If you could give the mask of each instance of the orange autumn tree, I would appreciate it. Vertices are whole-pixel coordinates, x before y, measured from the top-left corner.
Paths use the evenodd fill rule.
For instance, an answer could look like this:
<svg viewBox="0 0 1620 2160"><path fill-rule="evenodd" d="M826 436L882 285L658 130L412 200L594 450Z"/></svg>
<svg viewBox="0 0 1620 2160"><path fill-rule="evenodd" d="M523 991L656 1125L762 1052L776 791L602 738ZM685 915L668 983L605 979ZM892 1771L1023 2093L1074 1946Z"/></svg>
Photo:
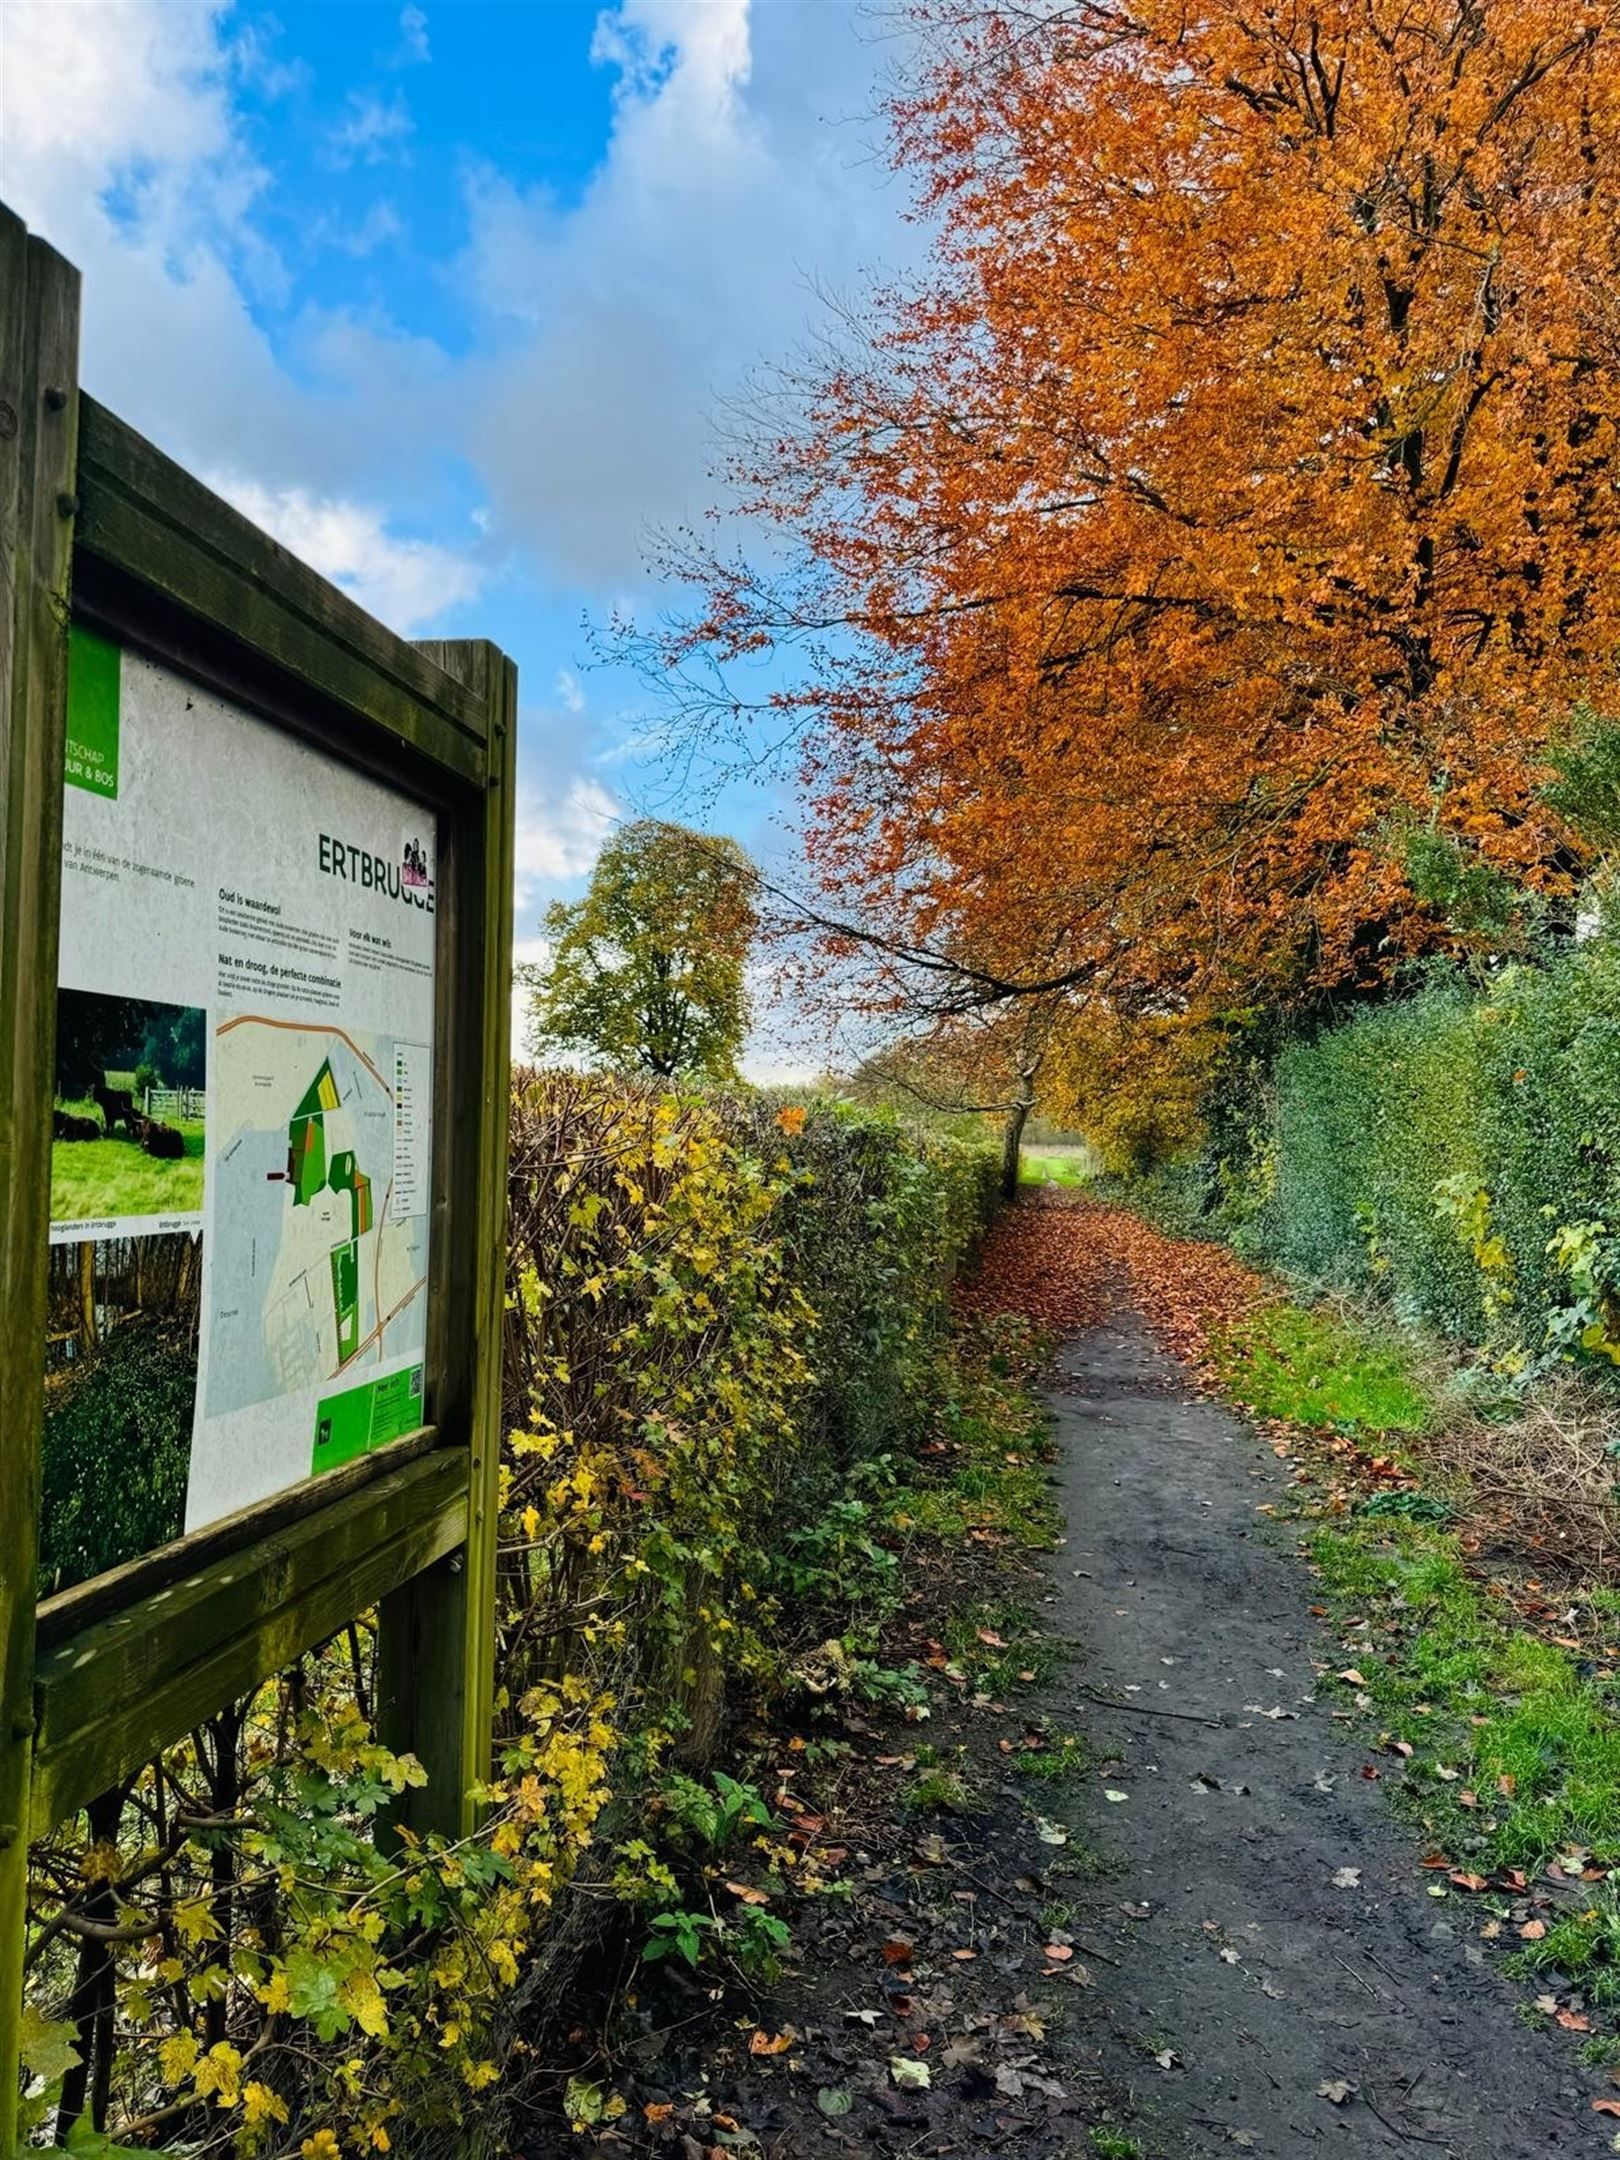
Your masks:
<svg viewBox="0 0 1620 2160"><path fill-rule="evenodd" d="M1434 826L1521 881L1556 889L1576 864L1570 836L1539 800L1540 747L1578 697L1612 710L1620 635L1620 262L1620 8L1569 0L1348 0L992 6L921 0L913 77L892 103L895 152L935 230L926 273L843 320L829 359L779 383L736 461L748 507L774 528L770 548L729 557L688 540L665 558L704 598L651 652L690 717L728 720L749 710L746 669L769 652L781 669L760 705L795 737L814 806L813 853L839 904L974 967L964 1001L1056 993L1163 1020L1378 985L1396 959L1446 938L1404 879L1400 826Z"/></svg>

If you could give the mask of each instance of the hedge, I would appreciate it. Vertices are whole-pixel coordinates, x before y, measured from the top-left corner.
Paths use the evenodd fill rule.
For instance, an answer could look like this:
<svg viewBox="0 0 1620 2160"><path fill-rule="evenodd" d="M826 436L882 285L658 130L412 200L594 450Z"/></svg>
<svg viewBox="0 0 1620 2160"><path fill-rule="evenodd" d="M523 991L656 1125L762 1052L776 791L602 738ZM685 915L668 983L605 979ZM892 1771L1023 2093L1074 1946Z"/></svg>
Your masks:
<svg viewBox="0 0 1620 2160"><path fill-rule="evenodd" d="M74 2150L104 2152L98 2132L246 2160L515 2150L525 2068L548 2060L535 2040L562 2011L587 1940L607 1926L638 1944L680 1903L671 1823L720 1804L708 1773L732 1711L793 1684L796 1660L842 1630L841 1669L893 1684L870 1660L868 1588L898 1573L868 1496L891 1489L939 1407L951 1284L996 1206L997 1154L833 1102L680 1094L609 1079L526 1072L515 1076L498 1641L497 1744L479 1837L392 1852L370 1835L376 1813L421 1770L376 1744L374 1646L365 1622L208 1725L33 1852L26 2119L36 2144L74 2128ZM132 1434L153 1421L117 1355L76 1362L53 1410L66 1466L109 1399L126 1405ZM735 1940L768 1957L774 1920L745 1908Z"/></svg>
<svg viewBox="0 0 1620 2160"><path fill-rule="evenodd" d="M1249 1179L1250 1248L1313 1283L1387 1295L1401 1312L1476 1344L1511 1345L1528 1358L1602 1320L1611 1278L1620 1279L1620 941L1607 929L1542 966L1504 968L1481 996L1454 985L1433 986L1284 1051L1276 1062L1270 1139ZM1585 1344L1610 1358L1606 1325Z"/></svg>

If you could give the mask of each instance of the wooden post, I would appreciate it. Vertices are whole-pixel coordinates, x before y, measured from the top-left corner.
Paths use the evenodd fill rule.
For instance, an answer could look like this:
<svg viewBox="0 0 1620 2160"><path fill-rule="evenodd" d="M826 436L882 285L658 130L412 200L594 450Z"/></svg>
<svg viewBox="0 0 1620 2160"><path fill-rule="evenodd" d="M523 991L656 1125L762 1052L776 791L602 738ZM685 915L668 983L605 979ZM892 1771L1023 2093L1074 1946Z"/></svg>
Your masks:
<svg viewBox="0 0 1620 2160"><path fill-rule="evenodd" d="M428 1786L404 1796L395 1818L416 1830L466 1836L477 1818L471 1789L491 1776L508 1156L516 671L511 662L487 641L425 642L417 649L479 696L490 716L487 788L480 816L447 836L451 889L444 942L459 955L448 986L454 1010L442 1035L457 1063L436 1076L437 1186L459 1218L453 1267L438 1300L447 1322L430 1361L445 1399L429 1408L452 1441L470 1434L467 1546L401 1586L380 1607L379 1719L386 1744L423 1761Z"/></svg>
<svg viewBox="0 0 1620 2160"><path fill-rule="evenodd" d="M73 269L0 208L0 1315L0 1743L0 2154L15 2149L31 1756L43 1345L45 1331L68 616L77 455L78 276Z"/></svg>

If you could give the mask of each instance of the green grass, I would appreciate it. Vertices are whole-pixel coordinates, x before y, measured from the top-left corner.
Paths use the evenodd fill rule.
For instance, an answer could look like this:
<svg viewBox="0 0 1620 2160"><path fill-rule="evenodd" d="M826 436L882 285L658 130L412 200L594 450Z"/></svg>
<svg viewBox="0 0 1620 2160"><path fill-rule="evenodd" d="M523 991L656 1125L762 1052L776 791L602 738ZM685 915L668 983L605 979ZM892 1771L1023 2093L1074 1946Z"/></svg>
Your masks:
<svg viewBox="0 0 1620 2160"><path fill-rule="evenodd" d="M1092 2153L1100 2160L1141 2160L1143 2148L1137 2139L1109 2125L1095 2125L1089 2133L1089 2142Z"/></svg>
<svg viewBox="0 0 1620 2160"><path fill-rule="evenodd" d="M1067 1654L1065 1643L1040 1632L1029 1609L1003 1600L978 1604L952 1615L942 1631L943 1644L953 1664L968 1674L977 1689L995 1696L1006 1695L1017 1685L1031 1686L1054 1676Z"/></svg>
<svg viewBox="0 0 1620 2160"><path fill-rule="evenodd" d="M1317 1523L1306 1543L1344 1646L1336 1655L1340 1678L1326 1683L1356 1696L1390 1750L1378 1759L1386 1790L1456 1868L1489 1878L1517 1868L1531 1878L1557 1856L1573 1854L1597 1868L1620 1868L1620 1681L1582 1667L1576 1656L1526 1629L1512 1603L1477 1576L1439 1507L1387 1500L1363 1513ZM1217 1367L1224 1389L1242 1408L1296 1425L1331 1430L1391 1453L1437 1415L1414 1360L1334 1314L1279 1304L1238 1324L1217 1348ZM1524 1977L1554 1970L1582 1986L1592 2004L1620 2010L1620 1894L1595 1885L1589 1900L1514 1954L1509 1969ZM1597 1589L1585 1601L1600 1626L1620 1619L1620 1595Z"/></svg>
<svg viewBox="0 0 1620 2160"><path fill-rule="evenodd" d="M1333 1315L1283 1304L1263 1309L1232 1326L1215 1345L1215 1364L1224 1389L1235 1402L1257 1415L1318 1429L1327 1428L1359 1436L1422 1432L1431 1421L1432 1407L1408 1359Z"/></svg>
<svg viewBox="0 0 1620 2160"><path fill-rule="evenodd" d="M1026 1185L1055 1185L1065 1187L1077 1187L1088 1183L1095 1174L1093 1162L1088 1150L1081 1148L1026 1149L1020 1155L1019 1182Z"/></svg>
<svg viewBox="0 0 1620 2160"><path fill-rule="evenodd" d="M1469 1575L1454 1537L1432 1525L1358 1521L1316 1530L1309 1547L1336 1613L1370 1620L1367 1648L1344 1653L1385 1732L1411 1745L1405 1795L1451 1859L1482 1872L1512 1867L1533 1871L1561 1852L1579 1848L1599 1866L1620 1866L1620 1722L1601 1682L1583 1677L1571 1654L1516 1627L1512 1613Z"/></svg>
<svg viewBox="0 0 1620 2160"><path fill-rule="evenodd" d="M1581 1910L1555 1920L1541 1940L1527 1945L1508 1960L1508 1970L1518 1977L1531 1978L1552 1970L1582 1990L1591 2004L1611 2009L1620 2004L1620 1904L1611 1885L1595 1886L1591 1902Z"/></svg>
<svg viewBox="0 0 1620 2160"><path fill-rule="evenodd" d="M976 1531L1007 1538L1029 1550L1049 1550L1059 1527L1047 1469L1054 1453L1049 1413L1033 1391L1047 1352L1045 1340L1025 1322L1000 1315L959 1331L945 1373L946 1393L938 1414L937 1436L948 1451L940 1468L922 1471L896 1498L889 1518L893 1530L956 1545Z"/></svg>
<svg viewBox="0 0 1620 2160"><path fill-rule="evenodd" d="M149 1156L124 1135L92 1141L55 1141L51 1151L51 1220L64 1222L103 1217L123 1217L200 1212L203 1198L205 1128L201 1121L166 1120L181 1132L186 1152L180 1160L164 1161Z"/></svg>
<svg viewBox="0 0 1620 2160"><path fill-rule="evenodd" d="M1084 1739L1077 1735L1065 1734L1058 1737L1052 1745L1044 1749L1027 1751L1017 1758L1016 1766L1021 1774L1049 1784L1063 1783L1081 1776L1089 1766L1090 1751Z"/></svg>
<svg viewBox="0 0 1620 2160"><path fill-rule="evenodd" d="M960 1772L946 1768L930 1770L906 1789L901 1802L909 1810L916 1812L942 1812L963 1815L975 1812L978 1804L972 1786Z"/></svg>

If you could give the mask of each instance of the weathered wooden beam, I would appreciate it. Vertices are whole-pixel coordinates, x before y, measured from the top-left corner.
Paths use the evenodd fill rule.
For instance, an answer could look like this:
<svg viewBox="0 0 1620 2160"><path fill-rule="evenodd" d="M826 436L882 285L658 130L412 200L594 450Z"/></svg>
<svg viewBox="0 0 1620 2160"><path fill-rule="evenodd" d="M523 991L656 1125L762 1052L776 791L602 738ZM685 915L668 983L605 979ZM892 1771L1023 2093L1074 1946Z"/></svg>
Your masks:
<svg viewBox="0 0 1620 2160"><path fill-rule="evenodd" d="M0 1317L0 1768L0 2154L15 2148L19 2025L27 1885L26 1823L32 1752L32 1683L45 1315L68 619L76 455L79 280L75 271L0 207Z"/></svg>
<svg viewBox="0 0 1620 2160"><path fill-rule="evenodd" d="M487 717L475 696L104 408L85 396L81 401L78 550L110 564L284 669L321 698L369 718L459 780L483 786Z"/></svg>
<svg viewBox="0 0 1620 2160"><path fill-rule="evenodd" d="M405 1796L396 1816L415 1829L466 1835L476 1818L472 1788L490 1777L501 1428L500 1368L504 1314L510 1054L516 673L512 663L486 641L426 644L424 652L471 689L490 716L488 787L483 803L443 834L449 877L442 886L441 979L446 1007L439 1039L449 1047L436 1084L436 1188L452 1210L436 1248L447 1257L432 1362L441 1377L435 1414L469 1437L469 1535L466 1551L401 1588L381 1612L379 1709L384 1737L395 1750L416 1753L428 1771L428 1786Z"/></svg>
<svg viewBox="0 0 1620 2160"><path fill-rule="evenodd" d="M466 1457L460 1448L440 1448L310 1515L285 1533L234 1555L92 1626L40 1659L37 1670L32 1812L34 1834L41 1834L226 1704L277 1672L404 1582L464 1546L468 1528Z"/></svg>
<svg viewBox="0 0 1620 2160"><path fill-rule="evenodd" d="M254 1544L282 1535L311 1515L325 1513L346 1496L374 1482L441 1443L436 1427L426 1426L341 1467L279 1493L48 1598L39 1605L36 1616L36 1655L41 1655L99 1622Z"/></svg>

